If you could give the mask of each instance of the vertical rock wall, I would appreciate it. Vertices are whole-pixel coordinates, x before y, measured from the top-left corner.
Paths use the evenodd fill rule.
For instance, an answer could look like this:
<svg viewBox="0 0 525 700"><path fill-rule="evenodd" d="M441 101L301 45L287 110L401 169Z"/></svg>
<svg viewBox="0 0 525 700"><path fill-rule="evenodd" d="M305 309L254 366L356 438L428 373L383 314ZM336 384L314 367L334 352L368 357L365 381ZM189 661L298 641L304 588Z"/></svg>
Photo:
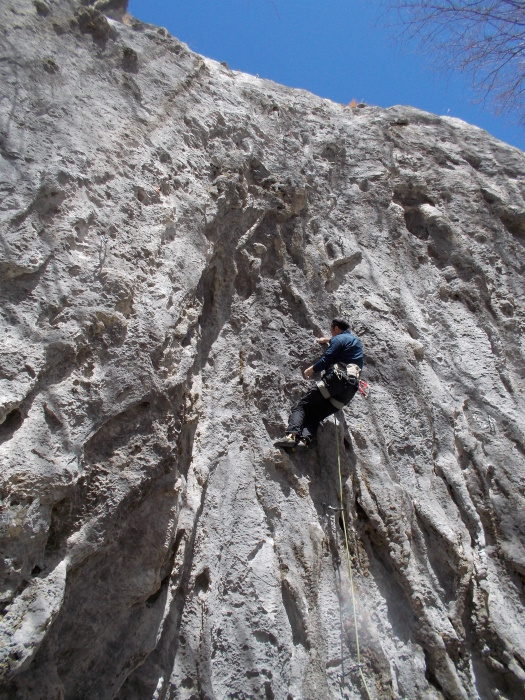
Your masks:
<svg viewBox="0 0 525 700"><path fill-rule="evenodd" d="M237 72L194 54L165 31L124 16L125 3L6 0L0 6L1 57L0 146L0 333L1 591L0 698L317 699L367 697L360 670L373 698L523 698L525 682L525 477L524 378L525 156L473 126L403 107L352 109ZM322 429L316 450L288 457L273 447L295 398L308 387L300 372L319 355L314 335L326 332L331 316L347 310L365 349L365 378L373 387L368 401L358 397ZM362 666L358 666L354 620L339 511L336 435L340 447Z"/></svg>

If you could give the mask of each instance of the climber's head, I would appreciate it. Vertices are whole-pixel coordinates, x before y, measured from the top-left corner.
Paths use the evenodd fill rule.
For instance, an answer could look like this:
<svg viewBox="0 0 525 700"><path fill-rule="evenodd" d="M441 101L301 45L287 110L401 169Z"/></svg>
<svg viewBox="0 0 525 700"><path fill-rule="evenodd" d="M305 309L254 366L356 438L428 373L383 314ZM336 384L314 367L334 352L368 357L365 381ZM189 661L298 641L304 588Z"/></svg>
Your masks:
<svg viewBox="0 0 525 700"><path fill-rule="evenodd" d="M349 323L345 320L341 318L336 318L332 320L330 327L332 336L335 336L346 330L350 327Z"/></svg>

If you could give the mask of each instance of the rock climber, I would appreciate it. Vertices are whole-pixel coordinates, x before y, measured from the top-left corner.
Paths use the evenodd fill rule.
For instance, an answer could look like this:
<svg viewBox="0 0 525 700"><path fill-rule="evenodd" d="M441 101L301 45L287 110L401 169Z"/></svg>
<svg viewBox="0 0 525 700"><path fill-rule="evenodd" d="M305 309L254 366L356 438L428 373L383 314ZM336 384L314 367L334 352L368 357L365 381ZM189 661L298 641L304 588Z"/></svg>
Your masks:
<svg viewBox="0 0 525 700"><path fill-rule="evenodd" d="M363 366L363 352L360 340L351 332L349 323L342 318L334 318L330 325L331 338L325 337L316 339L320 345L328 344L328 348L322 358L304 371L305 378L310 379L314 373L321 373L321 379L292 407L285 436L275 442L275 446L294 449L303 449L313 446L320 422L350 402L359 387L359 379Z"/></svg>

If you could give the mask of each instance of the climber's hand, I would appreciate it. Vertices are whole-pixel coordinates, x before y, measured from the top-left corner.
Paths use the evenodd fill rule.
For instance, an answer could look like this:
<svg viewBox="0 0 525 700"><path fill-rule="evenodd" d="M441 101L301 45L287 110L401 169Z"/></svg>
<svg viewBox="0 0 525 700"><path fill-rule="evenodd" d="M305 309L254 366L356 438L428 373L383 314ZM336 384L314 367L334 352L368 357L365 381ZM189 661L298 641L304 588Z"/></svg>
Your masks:
<svg viewBox="0 0 525 700"><path fill-rule="evenodd" d="M321 344L319 345L324 345L329 343L330 341L330 339L326 337L316 338L317 343Z"/></svg>
<svg viewBox="0 0 525 700"><path fill-rule="evenodd" d="M310 379L313 375L313 366L311 366L304 371L304 376L306 379Z"/></svg>

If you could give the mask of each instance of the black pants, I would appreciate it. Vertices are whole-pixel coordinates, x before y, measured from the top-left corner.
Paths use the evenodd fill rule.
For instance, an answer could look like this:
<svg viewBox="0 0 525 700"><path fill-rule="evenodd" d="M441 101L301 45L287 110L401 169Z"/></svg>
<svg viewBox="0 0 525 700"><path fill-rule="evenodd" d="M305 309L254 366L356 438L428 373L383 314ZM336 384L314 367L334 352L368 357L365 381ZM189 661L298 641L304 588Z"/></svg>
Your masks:
<svg viewBox="0 0 525 700"><path fill-rule="evenodd" d="M296 434L310 440L315 439L319 425L325 418L336 413L338 409L327 399L323 397L319 389L316 387L306 393L292 408L286 432ZM355 386L350 385L340 394L335 398L345 404L349 403L354 396L358 388L357 382Z"/></svg>

